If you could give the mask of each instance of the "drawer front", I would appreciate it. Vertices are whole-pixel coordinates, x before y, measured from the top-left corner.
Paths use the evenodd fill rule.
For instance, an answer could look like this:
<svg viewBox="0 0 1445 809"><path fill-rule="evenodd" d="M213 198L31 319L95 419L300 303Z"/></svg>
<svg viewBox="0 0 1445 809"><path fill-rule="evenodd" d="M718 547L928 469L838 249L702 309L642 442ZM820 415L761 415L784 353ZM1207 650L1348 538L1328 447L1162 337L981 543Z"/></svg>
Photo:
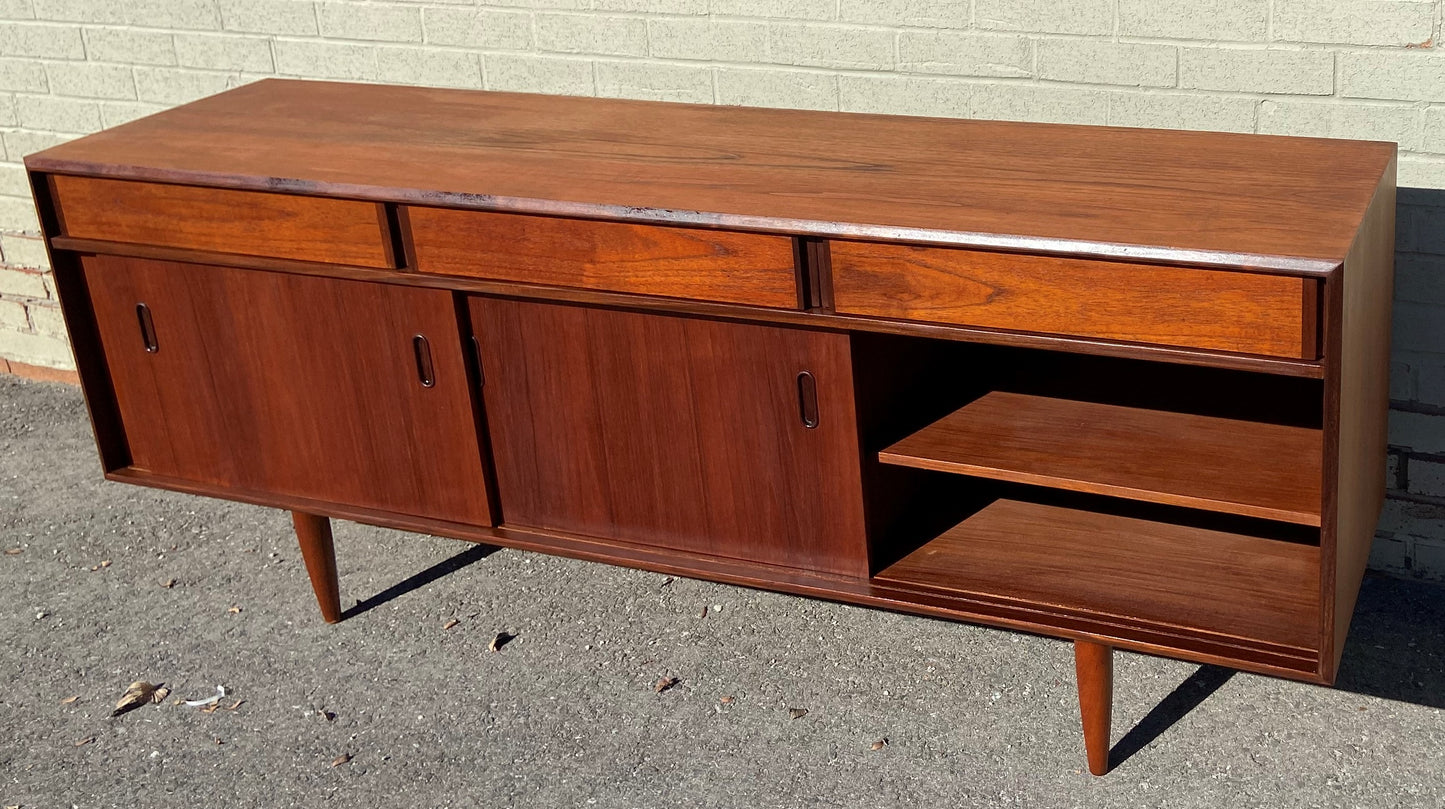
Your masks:
<svg viewBox="0 0 1445 809"><path fill-rule="evenodd" d="M66 236L208 251L381 268L396 267L383 207L380 203L62 175L53 175L50 179L60 213L62 233Z"/></svg>
<svg viewBox="0 0 1445 809"><path fill-rule="evenodd" d="M417 271L466 276L493 280L780 308L799 307L792 240L787 237L690 228L656 226L461 210L414 207L406 209Z"/></svg>
<svg viewBox="0 0 1445 809"><path fill-rule="evenodd" d="M952 249L835 241L830 246L835 310L839 313L1192 348L1306 359L1316 359L1317 280L1283 276Z"/></svg>

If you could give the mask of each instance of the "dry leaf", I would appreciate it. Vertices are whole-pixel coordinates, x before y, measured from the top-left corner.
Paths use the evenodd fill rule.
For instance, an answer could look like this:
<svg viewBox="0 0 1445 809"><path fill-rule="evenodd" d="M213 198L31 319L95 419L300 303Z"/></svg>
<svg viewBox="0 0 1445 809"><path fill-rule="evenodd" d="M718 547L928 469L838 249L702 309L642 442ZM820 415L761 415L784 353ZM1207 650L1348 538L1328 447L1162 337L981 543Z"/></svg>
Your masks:
<svg viewBox="0 0 1445 809"><path fill-rule="evenodd" d="M80 747L92 743L96 740L95 737L91 736L79 740L74 743L73 747Z"/></svg>
<svg viewBox="0 0 1445 809"><path fill-rule="evenodd" d="M89 570L93 572L106 568L110 567L112 563L111 560L102 560L98 565L92 566Z"/></svg>
<svg viewBox="0 0 1445 809"><path fill-rule="evenodd" d="M231 606L227 611L228 613L233 614L237 614L241 613L242 609L240 606Z"/></svg>
<svg viewBox="0 0 1445 809"><path fill-rule="evenodd" d="M16 547L4 550L5 555L18 555L23 553L23 548Z"/></svg>
<svg viewBox="0 0 1445 809"><path fill-rule="evenodd" d="M118 702L111 716L117 716L139 707L151 701L155 693L160 686L143 681L136 681L131 684Z"/></svg>
<svg viewBox="0 0 1445 809"><path fill-rule="evenodd" d="M345 753L335 758L331 763L331 767L335 767L343 765L349 762L352 758L351 754Z"/></svg>
<svg viewBox="0 0 1445 809"><path fill-rule="evenodd" d="M666 677L657 680L654 686L654 690L657 694L663 692L677 685L681 681L675 677Z"/></svg>
<svg viewBox="0 0 1445 809"><path fill-rule="evenodd" d="M72 704L76 702L80 699L80 695L75 695L66 698L60 701L60 704L65 705Z"/></svg>
<svg viewBox="0 0 1445 809"><path fill-rule="evenodd" d="M333 721L338 717L334 712L324 709L318 709L317 713L329 722Z"/></svg>
<svg viewBox="0 0 1445 809"><path fill-rule="evenodd" d="M789 708L789 714L791 719L794 720L800 719L807 715L809 711L805 708Z"/></svg>
<svg viewBox="0 0 1445 809"><path fill-rule="evenodd" d="M489 644L489 651L496 653L506 645L517 636L510 633L504 631L498 633Z"/></svg>
<svg viewBox="0 0 1445 809"><path fill-rule="evenodd" d="M720 698L720 703L725 704L729 704L733 702L735 698L731 695L727 695Z"/></svg>
<svg viewBox="0 0 1445 809"><path fill-rule="evenodd" d="M237 700L225 709L229 711L234 711L238 709L246 700L242 699L241 700Z"/></svg>
<svg viewBox="0 0 1445 809"><path fill-rule="evenodd" d="M203 713L210 714L214 713L219 707L219 703L211 703L198 708L198 711Z"/></svg>
<svg viewBox="0 0 1445 809"><path fill-rule="evenodd" d="M889 745L887 737L877 740L871 746L871 750L876 751L880 750Z"/></svg>
<svg viewBox="0 0 1445 809"><path fill-rule="evenodd" d="M706 618L708 614L708 606L704 604L701 608L699 615L699 618Z"/></svg>
<svg viewBox="0 0 1445 809"><path fill-rule="evenodd" d="M151 702L155 704L162 704L171 691L168 687L161 686L157 686L151 697Z"/></svg>
<svg viewBox="0 0 1445 809"><path fill-rule="evenodd" d="M160 583L163 588L169 589L173 588L177 584L177 580L173 578L170 578Z"/></svg>
<svg viewBox="0 0 1445 809"><path fill-rule="evenodd" d="M452 618L445 623L443 627L444 630L449 630L458 625L459 625L460 621L456 618Z"/></svg>

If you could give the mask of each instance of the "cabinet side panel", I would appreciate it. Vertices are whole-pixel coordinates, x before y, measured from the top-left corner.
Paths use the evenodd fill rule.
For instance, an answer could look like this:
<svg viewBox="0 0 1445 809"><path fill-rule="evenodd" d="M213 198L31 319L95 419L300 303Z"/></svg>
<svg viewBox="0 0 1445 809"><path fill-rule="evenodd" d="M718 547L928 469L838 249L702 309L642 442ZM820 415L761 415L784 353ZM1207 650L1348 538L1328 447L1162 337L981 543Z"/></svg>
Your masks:
<svg viewBox="0 0 1445 809"><path fill-rule="evenodd" d="M628 541L680 552L761 562L812 571L863 577L867 571L848 336L705 320L476 297L471 302L473 326L482 343L486 404L502 512L506 525ZM798 375L811 373L816 386L818 425L811 429L802 422Z"/></svg>
<svg viewBox="0 0 1445 809"><path fill-rule="evenodd" d="M1323 660L1327 680L1332 680L1341 656L1384 497L1395 224L1395 168L1390 165L1343 268L1339 350L1338 397L1338 459L1334 542L1333 621L1332 653Z"/></svg>

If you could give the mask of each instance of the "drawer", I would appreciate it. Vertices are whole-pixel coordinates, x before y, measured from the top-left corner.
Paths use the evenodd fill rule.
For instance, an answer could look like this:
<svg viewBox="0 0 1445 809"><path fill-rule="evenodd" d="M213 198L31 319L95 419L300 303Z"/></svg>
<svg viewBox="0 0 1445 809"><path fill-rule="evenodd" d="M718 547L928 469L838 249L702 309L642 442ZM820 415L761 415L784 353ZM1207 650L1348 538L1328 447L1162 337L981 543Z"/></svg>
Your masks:
<svg viewBox="0 0 1445 809"><path fill-rule="evenodd" d="M49 181L60 213L61 232L66 236L178 248L380 268L396 268L384 207L381 203L52 174Z"/></svg>
<svg viewBox="0 0 1445 809"><path fill-rule="evenodd" d="M984 252L970 250L837 241L830 243L834 308L838 313L1262 355L1317 359L1318 280L1295 277L1106 261Z"/></svg>
<svg viewBox="0 0 1445 809"><path fill-rule="evenodd" d="M467 276L492 280L782 308L799 307L793 246L789 237L693 228L644 225L464 210L412 207L405 209L412 240L415 268L420 272Z"/></svg>

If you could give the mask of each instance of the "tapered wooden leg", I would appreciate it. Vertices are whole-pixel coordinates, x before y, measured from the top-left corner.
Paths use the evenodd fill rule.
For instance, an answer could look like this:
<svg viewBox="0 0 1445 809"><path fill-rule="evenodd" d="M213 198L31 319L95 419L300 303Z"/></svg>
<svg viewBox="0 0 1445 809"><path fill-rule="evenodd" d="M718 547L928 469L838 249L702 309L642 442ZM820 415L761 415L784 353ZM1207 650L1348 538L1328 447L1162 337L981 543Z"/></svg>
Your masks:
<svg viewBox="0 0 1445 809"><path fill-rule="evenodd" d="M1108 773L1111 735L1112 680L1112 646L1077 639L1075 643L1076 674L1087 759L1090 772L1098 777Z"/></svg>
<svg viewBox="0 0 1445 809"><path fill-rule="evenodd" d="M337 623L341 617L338 577L331 526L328 518L293 510L292 517L301 552L324 620L328 623Z"/></svg>

